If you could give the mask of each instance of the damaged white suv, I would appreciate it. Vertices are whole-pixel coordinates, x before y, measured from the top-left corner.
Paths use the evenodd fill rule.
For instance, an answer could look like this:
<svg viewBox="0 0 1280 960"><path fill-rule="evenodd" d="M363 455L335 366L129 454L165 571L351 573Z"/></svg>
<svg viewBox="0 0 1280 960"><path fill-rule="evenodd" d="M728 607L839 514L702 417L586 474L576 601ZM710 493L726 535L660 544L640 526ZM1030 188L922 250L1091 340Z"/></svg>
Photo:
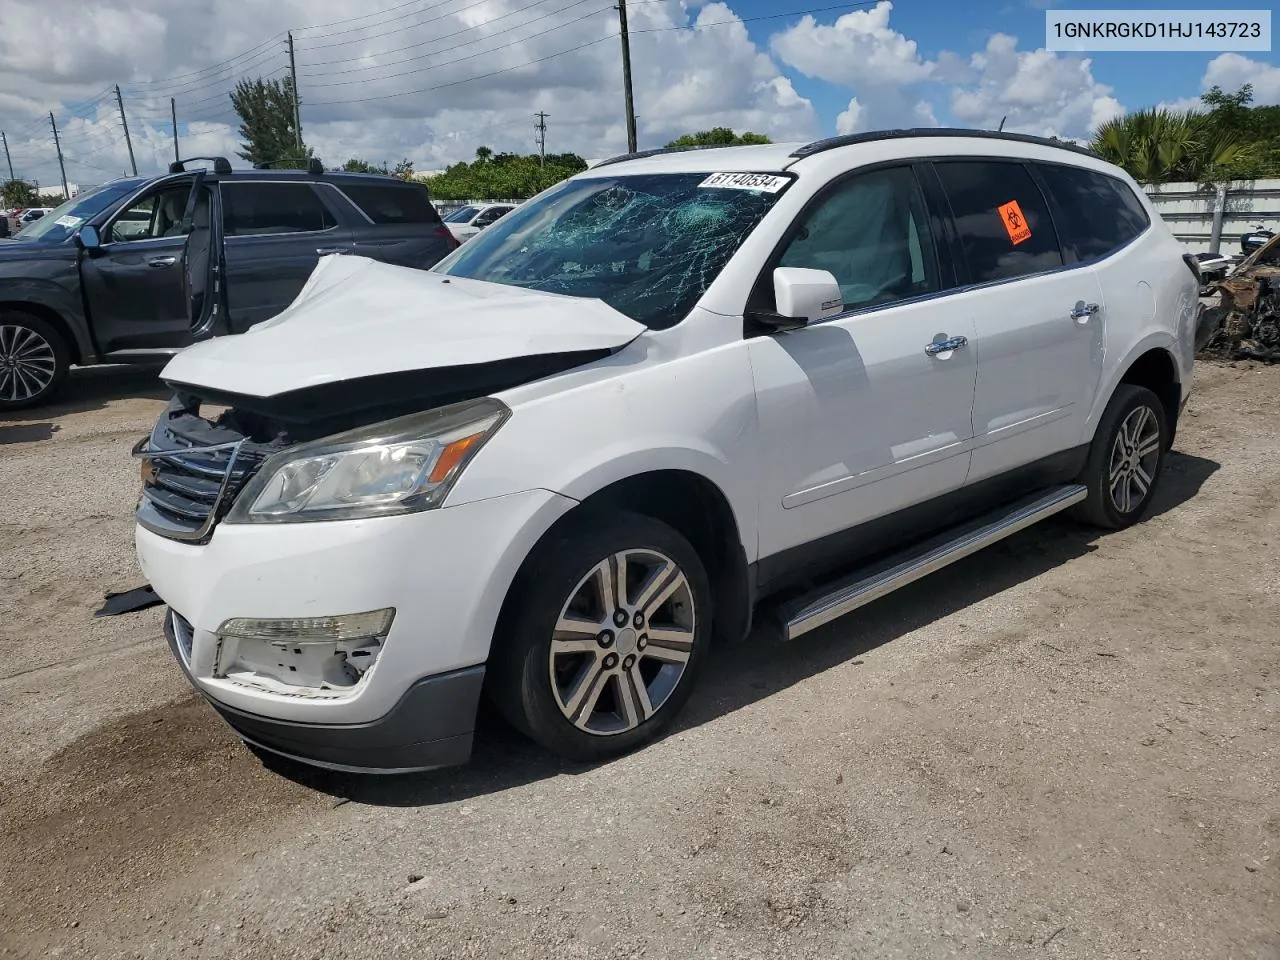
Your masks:
<svg viewBox="0 0 1280 960"><path fill-rule="evenodd" d="M430 768L466 760L482 689L514 724L545 746L577 759L605 758L654 737L689 699L712 638L742 638L760 601L772 597L785 634L793 638L1036 521L1072 506L1088 521L1115 529L1137 521L1148 507L1192 379L1196 269L1129 176L1084 151L1030 137L931 129L867 134L809 143L640 154L599 165L524 204L426 273L343 255L324 258L292 307L246 334L189 347L162 374L177 394L137 453L144 466L136 538L141 567L169 608L165 630L183 670L243 739L262 748L330 767L388 772Z"/></svg>

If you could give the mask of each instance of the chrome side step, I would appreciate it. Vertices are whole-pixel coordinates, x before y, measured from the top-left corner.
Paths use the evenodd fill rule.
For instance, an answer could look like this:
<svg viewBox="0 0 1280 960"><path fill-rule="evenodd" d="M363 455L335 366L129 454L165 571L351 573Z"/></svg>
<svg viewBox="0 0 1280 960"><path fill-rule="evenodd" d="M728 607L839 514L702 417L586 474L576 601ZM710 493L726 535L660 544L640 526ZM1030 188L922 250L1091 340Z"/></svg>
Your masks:
<svg viewBox="0 0 1280 960"><path fill-rule="evenodd" d="M791 640L843 616L899 588L909 584L1086 499L1088 489L1083 485L1071 484L1057 487L1004 508L893 557L877 565L871 573L861 572L853 579L840 580L836 585L783 606L779 611L786 639Z"/></svg>

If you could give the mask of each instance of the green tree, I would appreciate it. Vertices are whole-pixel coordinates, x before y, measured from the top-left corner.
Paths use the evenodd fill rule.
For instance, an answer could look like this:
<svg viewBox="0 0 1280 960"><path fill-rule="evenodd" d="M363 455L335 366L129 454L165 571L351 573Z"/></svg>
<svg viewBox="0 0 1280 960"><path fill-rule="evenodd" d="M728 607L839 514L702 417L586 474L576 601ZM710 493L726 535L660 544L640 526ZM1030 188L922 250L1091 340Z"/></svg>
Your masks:
<svg viewBox="0 0 1280 960"><path fill-rule="evenodd" d="M414 162L406 158L397 163L391 174L400 179L405 180L413 179L414 175Z"/></svg>
<svg viewBox="0 0 1280 960"><path fill-rule="evenodd" d="M298 150L293 108L294 98L291 78L264 80L260 77L255 80L242 79L230 95L233 106L241 121L239 132L242 142L238 156L253 163L312 156L312 150L304 145L300 155ZM300 161L297 166L306 166Z"/></svg>
<svg viewBox="0 0 1280 960"><path fill-rule="evenodd" d="M345 172L358 173L389 174L385 161L382 165L375 165L368 161L358 158L349 158L343 165L341 169Z"/></svg>
<svg viewBox="0 0 1280 960"><path fill-rule="evenodd" d="M486 147L479 147L473 161L450 165L443 173L418 179L426 184L433 197L439 200L499 200L527 198L587 168L585 160L574 154L559 154L546 156L497 153Z"/></svg>
<svg viewBox="0 0 1280 960"><path fill-rule="evenodd" d="M1098 128L1092 139L1092 149L1105 159L1122 167L1137 180L1150 183L1176 181L1202 182L1213 179L1233 165L1252 161L1258 152L1255 144L1241 140L1237 133L1216 123L1210 113L1147 108L1107 121Z"/></svg>
<svg viewBox="0 0 1280 960"><path fill-rule="evenodd" d="M758 144L766 144L772 142L767 136L749 131L736 135L732 129L725 127L717 127L712 129L684 135L666 144L667 148L711 146L728 146Z"/></svg>
<svg viewBox="0 0 1280 960"><path fill-rule="evenodd" d="M26 181L15 179L6 182L0 189L0 200L6 208L39 206L38 190Z"/></svg>

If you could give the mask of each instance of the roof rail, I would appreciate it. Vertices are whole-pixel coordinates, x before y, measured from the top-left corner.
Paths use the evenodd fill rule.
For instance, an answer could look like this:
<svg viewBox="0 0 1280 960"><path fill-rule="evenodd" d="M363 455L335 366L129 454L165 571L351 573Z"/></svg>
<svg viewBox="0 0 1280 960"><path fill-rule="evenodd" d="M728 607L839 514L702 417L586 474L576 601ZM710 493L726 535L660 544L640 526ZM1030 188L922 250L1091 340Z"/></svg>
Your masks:
<svg viewBox="0 0 1280 960"><path fill-rule="evenodd" d="M945 137L990 139L1035 144L1069 151L1093 157L1099 156L1093 151L1070 142L1025 134L974 129L952 128L909 128L873 131L827 138L809 143L791 152L790 157L801 158L849 145L895 139Z"/></svg>
<svg viewBox="0 0 1280 960"><path fill-rule="evenodd" d="M324 167L322 161L315 157L287 157L273 160L254 163L254 169L268 169L280 164L289 163L294 163L305 160L307 173L314 175L324 174Z"/></svg>
<svg viewBox="0 0 1280 960"><path fill-rule="evenodd" d="M723 144L705 144L688 146L656 148L615 156L601 161L590 169L594 169L611 164L627 161L641 159L664 154L685 152L698 150L722 148L731 145Z"/></svg>
<svg viewBox="0 0 1280 960"><path fill-rule="evenodd" d="M185 172L185 164L198 160L205 160L212 161L214 172L219 175L232 173L232 169L228 160L223 157L190 157L171 162L168 167L169 173L178 173Z"/></svg>

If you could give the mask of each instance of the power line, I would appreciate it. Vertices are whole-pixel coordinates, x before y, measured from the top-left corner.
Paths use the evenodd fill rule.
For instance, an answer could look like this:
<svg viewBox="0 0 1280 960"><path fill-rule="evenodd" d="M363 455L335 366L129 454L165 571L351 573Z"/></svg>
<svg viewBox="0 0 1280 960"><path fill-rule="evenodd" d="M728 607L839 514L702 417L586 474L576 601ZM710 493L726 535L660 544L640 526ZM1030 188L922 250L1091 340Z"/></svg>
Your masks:
<svg viewBox="0 0 1280 960"><path fill-rule="evenodd" d="M555 25L538 32L464 56L409 70L375 77L309 84L313 87L329 87L356 83L365 84L379 82L431 71L443 67L490 54L500 50L519 45L584 21L600 13L606 12L608 8L601 8L570 21ZM455 47L462 47L506 33L525 25L521 24L472 41L456 44ZM575 0L567 8L577 6L592 0Z"/></svg>
<svg viewBox="0 0 1280 960"><path fill-rule="evenodd" d="M817 8L733 19L702 24L697 23L681 26L633 29L629 32L633 34L678 31L694 31L706 28L784 18L788 17L809 15L837 10L843 10L853 7L863 7L872 6L880 0L861 0L861 2L852 2Z"/></svg>
<svg viewBox="0 0 1280 960"><path fill-rule="evenodd" d="M132 81L130 85L136 87L177 83L181 84L210 73L215 72L276 43L285 34L282 30L261 43L239 54L192 72L158 79Z"/></svg>
<svg viewBox="0 0 1280 960"><path fill-rule="evenodd" d="M475 1L455 10L424 19L408 25L399 27L380 33L368 34L355 38L320 44L310 44L308 48L314 50L325 49L358 43L403 33L407 29L450 18L484 5L493 0L473 0ZM418 12L427 12L432 9L436 9L454 0L444 0L444 3L435 5ZM526 9L546 0L535 0L522 9ZM335 36L339 34L335 33L324 36ZM317 37L311 39L323 39L323 37ZM338 32L355 32L354 30ZM357 28L363 30L368 28Z"/></svg>
<svg viewBox="0 0 1280 960"><path fill-rule="evenodd" d="M348 33L357 32L399 21L446 5L454 0L441 0L416 11L357 27L353 27L315 36L309 39L323 39ZM299 28L297 32L327 27L363 19L370 19L422 2L422 0L409 0L409 1L383 10L373 14L367 14L323 24ZM492 1L490 0L476 0L478 1L445 16L450 16Z"/></svg>
<svg viewBox="0 0 1280 960"><path fill-rule="evenodd" d="M484 27L518 13L523 13L549 0L536 0L532 4L472 26L438 37L386 51L377 51L357 57L351 57L328 61L314 61L303 65L309 68L347 63L362 59L366 56L383 56L438 43ZM579 5L590 0L575 0L566 6L515 25L474 40L454 45L462 46L505 33L550 17ZM395 61L341 71L326 71L316 76L328 76L381 68L415 61L421 57L417 56Z"/></svg>
<svg viewBox="0 0 1280 960"><path fill-rule="evenodd" d="M312 102L312 106L324 106L370 102L405 96L418 95L510 72L514 70L551 60L595 45L607 40L614 39L618 34L612 33L558 52L479 75L439 84L416 90L344 100Z"/></svg>

